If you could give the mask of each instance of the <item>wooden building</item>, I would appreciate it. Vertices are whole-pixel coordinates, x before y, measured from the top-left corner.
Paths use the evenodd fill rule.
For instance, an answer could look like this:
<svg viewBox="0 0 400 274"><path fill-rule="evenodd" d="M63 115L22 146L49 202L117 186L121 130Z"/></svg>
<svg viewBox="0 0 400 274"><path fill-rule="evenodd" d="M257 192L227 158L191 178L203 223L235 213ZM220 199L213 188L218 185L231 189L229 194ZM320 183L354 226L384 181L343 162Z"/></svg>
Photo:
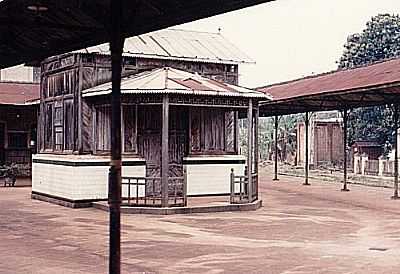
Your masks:
<svg viewBox="0 0 400 274"><path fill-rule="evenodd" d="M172 181L182 181L186 169L188 195L230 194L230 169L234 169L236 174L243 175L246 157L238 155L237 138L237 121L240 115L246 117L249 107L249 100L252 101L250 109L257 113L258 99L267 97L262 94L232 85L238 82L238 63L252 62L220 35L176 30L166 30L128 39L125 44L122 73L125 78L122 83L123 105L121 112L124 121L121 130L123 138L123 176L134 178L138 194L160 193L162 185L176 185ZM42 62L41 98L39 122L38 147L39 154L33 158L33 194L37 196L48 196L76 203L107 198L107 183L110 143L110 111L108 94L110 90L111 70L107 44L50 58ZM145 192L139 185L138 177L151 179L151 192L147 183ZM162 152L168 155L167 167L162 168ZM163 120L163 107L168 109L168 123ZM167 134L162 132L163 125L168 124ZM168 138L168 150L162 148ZM159 83L169 85L161 88ZM156 69L161 67L171 67L168 69ZM130 86L134 80L134 89Z"/></svg>
<svg viewBox="0 0 400 274"><path fill-rule="evenodd" d="M29 174L31 159L31 154L35 151L36 145L37 114L39 95L39 84L20 82L0 82L0 165L4 165L17 164L23 167L22 169Z"/></svg>
<svg viewBox="0 0 400 274"><path fill-rule="evenodd" d="M341 124L341 122L336 119L315 119L311 121L309 132L310 139L309 144L309 160L311 165L316 166L339 166L343 161L343 130ZM305 128L304 123L298 123L297 132L297 164L304 164L305 142Z"/></svg>
<svg viewBox="0 0 400 274"><path fill-rule="evenodd" d="M257 141L258 101L269 99L266 95L247 89L213 80L194 74L171 68L160 68L123 78L121 86L123 106L121 112L122 118L121 133L123 137L123 176L128 180L129 188L123 188L124 194L135 191L129 197L152 198L160 201L164 194L171 198L168 204L176 205L178 195L181 199L187 195L202 195L229 194L231 190L230 178L232 169L243 177L247 158L238 154L238 118L247 116L252 121L249 136L254 148L248 157L253 164L250 172L255 175L253 180L255 194L257 198ZM106 199L107 195L108 156L110 148L110 107L109 96L111 89L111 82L86 88L76 94L71 94L72 102L42 100L39 141L40 153L33 158L33 193L71 200L75 203L90 200ZM72 110L75 101L81 101L82 113L75 122ZM73 149L79 147L81 143L81 151Z"/></svg>
<svg viewBox="0 0 400 274"><path fill-rule="evenodd" d="M355 154L361 155L367 155L369 160L378 160L380 156L382 156L384 150L382 145L376 142L372 141L355 141L352 145L351 147L352 151L352 155L357 155Z"/></svg>

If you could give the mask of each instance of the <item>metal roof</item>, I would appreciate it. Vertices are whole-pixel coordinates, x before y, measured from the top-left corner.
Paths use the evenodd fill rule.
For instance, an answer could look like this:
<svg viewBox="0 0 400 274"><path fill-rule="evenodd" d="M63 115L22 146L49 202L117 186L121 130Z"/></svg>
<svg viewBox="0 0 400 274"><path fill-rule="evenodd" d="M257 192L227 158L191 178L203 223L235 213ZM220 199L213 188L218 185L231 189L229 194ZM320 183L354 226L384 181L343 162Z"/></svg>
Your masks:
<svg viewBox="0 0 400 274"><path fill-rule="evenodd" d="M0 68L8 67L22 63L32 62L42 60L48 57L104 43L110 40L109 28L110 24L110 0L43 0L39 1L27 0L2 0L0 4ZM151 0L141 1L123 0L122 26L124 26L123 37L131 37L219 14L267 2L273 0L226 0L222 1L200 0ZM168 40L163 44L172 55L181 53L184 49L178 49L174 46L175 52L168 47ZM31 8L34 4L45 8L40 11L36 11Z"/></svg>
<svg viewBox="0 0 400 274"><path fill-rule="evenodd" d="M125 40L124 51L124 55L136 57L178 60L201 62L234 64L243 63L255 63L254 61L230 42L220 33L214 33L193 31L177 29L165 29L154 32L129 38ZM99 45L76 51L77 52L110 54L109 43Z"/></svg>
<svg viewBox="0 0 400 274"><path fill-rule="evenodd" d="M39 84L35 83L11 82L0 82L0 104L15 105L30 105L35 103L40 97L40 89Z"/></svg>
<svg viewBox="0 0 400 274"><path fill-rule="evenodd" d="M291 81L280 83L258 88L256 90L266 93L272 97L272 101L261 104L260 114L265 116L297 113L309 111L338 110L346 108L350 108L390 104L399 101L400 89L400 58L398 59L392 59L369 65L352 69L335 71L318 75L314 75Z"/></svg>
<svg viewBox="0 0 400 274"><path fill-rule="evenodd" d="M123 78L121 82L121 94L174 94L195 95L218 96L223 96L249 98L256 98L265 100L269 100L268 96L261 92L229 84L206 78L198 74L194 74L177 69L165 67L166 68L160 68ZM82 91L84 97L103 95L111 93L111 82L110 82Z"/></svg>

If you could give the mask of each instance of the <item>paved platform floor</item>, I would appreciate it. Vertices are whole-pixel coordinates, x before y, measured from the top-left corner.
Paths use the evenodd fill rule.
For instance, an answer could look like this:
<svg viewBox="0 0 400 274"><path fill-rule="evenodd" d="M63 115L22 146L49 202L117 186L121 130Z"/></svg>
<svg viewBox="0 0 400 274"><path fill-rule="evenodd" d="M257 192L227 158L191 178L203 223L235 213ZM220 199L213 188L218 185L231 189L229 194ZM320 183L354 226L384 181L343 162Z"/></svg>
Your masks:
<svg viewBox="0 0 400 274"><path fill-rule="evenodd" d="M313 273L400 273L400 201L389 200L393 190L350 185L351 192L340 192L340 185L311 180L311 186L302 186L300 178L284 177L278 182L272 182L270 174L261 174L262 181L260 185L264 207L256 212L244 212L162 216L138 215L123 215L123 240L122 245L123 273L281 273L290 274ZM107 273L108 231L108 213L95 209L71 209L30 199L30 188L0 188L0 273L50 273L54 274L75 273Z"/></svg>

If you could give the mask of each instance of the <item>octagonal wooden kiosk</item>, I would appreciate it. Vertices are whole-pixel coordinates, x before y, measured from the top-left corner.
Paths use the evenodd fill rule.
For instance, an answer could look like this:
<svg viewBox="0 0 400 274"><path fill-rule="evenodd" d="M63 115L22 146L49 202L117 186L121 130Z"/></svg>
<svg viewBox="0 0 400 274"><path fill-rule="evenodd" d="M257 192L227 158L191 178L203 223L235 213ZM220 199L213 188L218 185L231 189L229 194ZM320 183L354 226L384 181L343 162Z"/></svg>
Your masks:
<svg viewBox="0 0 400 274"><path fill-rule="evenodd" d="M123 169L122 192L123 204L132 206L170 207L187 205L187 196L230 195L230 203L251 203L258 199L257 146L258 101L268 99L266 95L259 92L206 78L199 75L167 67L160 68L123 78L121 83L122 101L122 119ZM110 120L111 112L109 95L111 91L111 83L106 83L83 90L78 98L84 111L76 125L67 116L72 115L66 103L56 101L50 105L42 104L41 112L42 132L40 136L45 147L47 142L53 142L56 147L65 130L73 132L73 126L77 126L76 132L83 135L90 153L48 153L44 150L33 157L33 197L38 198L46 197L71 203L75 206L106 199L108 194L107 180L109 163L110 139ZM239 154L238 139L238 119L247 117L248 157ZM63 111L64 119L61 119L59 111Z"/></svg>

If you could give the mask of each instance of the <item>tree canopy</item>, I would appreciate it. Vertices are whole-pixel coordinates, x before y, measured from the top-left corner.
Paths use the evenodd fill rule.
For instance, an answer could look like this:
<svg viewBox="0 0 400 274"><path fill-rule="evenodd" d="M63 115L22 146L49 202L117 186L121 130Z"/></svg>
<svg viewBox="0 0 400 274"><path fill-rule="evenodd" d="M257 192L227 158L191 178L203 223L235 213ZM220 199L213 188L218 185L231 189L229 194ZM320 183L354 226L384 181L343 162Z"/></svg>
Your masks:
<svg viewBox="0 0 400 274"><path fill-rule="evenodd" d="M344 51L338 63L339 69L345 69L357 67L365 65L382 60L398 57L400 56L400 15L379 14L366 23L366 28L360 33L353 34L348 36ZM370 140L378 142L384 145L393 144L394 136L392 126L392 112L390 107L386 106L374 107L355 109L349 119L350 128L349 141L351 143L357 140Z"/></svg>

